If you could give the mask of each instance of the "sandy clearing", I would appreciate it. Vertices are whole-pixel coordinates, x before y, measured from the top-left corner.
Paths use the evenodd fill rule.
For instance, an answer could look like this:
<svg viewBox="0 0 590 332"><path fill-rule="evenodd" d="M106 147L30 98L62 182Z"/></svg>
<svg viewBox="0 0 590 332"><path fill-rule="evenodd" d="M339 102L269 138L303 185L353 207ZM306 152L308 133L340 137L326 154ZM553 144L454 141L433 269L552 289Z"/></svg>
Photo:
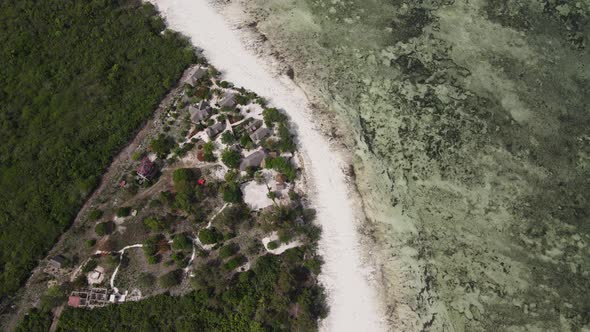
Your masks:
<svg viewBox="0 0 590 332"><path fill-rule="evenodd" d="M267 251L268 252L275 255L279 255L286 251L287 250L303 245L302 244L301 242L297 240L286 243L282 243L280 246L275 249L270 249L268 248L268 244L273 241L275 241L279 239L277 232L274 232L268 236L264 237L262 240L262 242L264 246Z"/></svg>
<svg viewBox="0 0 590 332"><path fill-rule="evenodd" d="M272 205L273 201L268 197L268 189L266 184L257 184L255 180L242 185L243 198L245 203L249 205L253 210L259 210L267 207Z"/></svg>
<svg viewBox="0 0 590 332"><path fill-rule="evenodd" d="M330 314L321 324L322 331L376 331L385 330L384 314L378 299L377 293L368 280L371 279L372 267L362 263L361 256L360 237L356 229L355 213L349 200L347 187L342 169L346 166L340 155L332 150L328 142L315 128L305 95L287 76L277 76L240 41L240 31L231 28L223 17L205 0L149 0L160 9L171 28L189 36L194 44L204 50L204 54L213 65L222 71L226 80L245 87L268 99L274 105L286 110L297 129L305 162L306 174L311 177L312 193L317 211L317 218L323 229L323 234L320 244L320 250L325 262L320 280L327 289Z"/></svg>

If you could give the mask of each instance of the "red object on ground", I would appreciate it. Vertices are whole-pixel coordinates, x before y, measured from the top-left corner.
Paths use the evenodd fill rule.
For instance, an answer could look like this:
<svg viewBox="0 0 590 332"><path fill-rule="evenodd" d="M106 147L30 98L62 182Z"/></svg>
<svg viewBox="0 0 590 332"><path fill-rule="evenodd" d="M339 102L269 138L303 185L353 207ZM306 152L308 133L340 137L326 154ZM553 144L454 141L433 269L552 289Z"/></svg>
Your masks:
<svg viewBox="0 0 590 332"><path fill-rule="evenodd" d="M138 166L136 170L137 174L146 178L149 180L150 178L154 176L157 170L156 169L155 163L151 161L147 157L142 160L142 161L140 165Z"/></svg>
<svg viewBox="0 0 590 332"><path fill-rule="evenodd" d="M126 186L126 182L125 180L121 180L119 183L119 187L123 188L124 187Z"/></svg>
<svg viewBox="0 0 590 332"><path fill-rule="evenodd" d="M206 182L207 181L203 178L201 178L197 181L198 185L204 185Z"/></svg>
<svg viewBox="0 0 590 332"><path fill-rule="evenodd" d="M78 296L69 296L68 303L69 306L74 307L79 307L81 302L81 298Z"/></svg>

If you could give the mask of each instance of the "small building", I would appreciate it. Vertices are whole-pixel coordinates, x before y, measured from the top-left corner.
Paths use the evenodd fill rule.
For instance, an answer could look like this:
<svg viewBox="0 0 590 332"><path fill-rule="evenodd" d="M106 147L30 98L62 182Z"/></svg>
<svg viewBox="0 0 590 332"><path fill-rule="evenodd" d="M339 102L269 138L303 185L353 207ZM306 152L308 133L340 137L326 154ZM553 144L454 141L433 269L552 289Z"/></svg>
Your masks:
<svg viewBox="0 0 590 332"><path fill-rule="evenodd" d="M235 94L231 92L226 92L223 96L223 97L219 103L219 106L223 108L231 108L235 106L236 104L235 98Z"/></svg>
<svg viewBox="0 0 590 332"><path fill-rule="evenodd" d="M137 174L143 179L148 181L152 179L155 175L157 173L157 169L155 163L148 158L147 157L143 159L141 163L136 170Z"/></svg>
<svg viewBox="0 0 590 332"><path fill-rule="evenodd" d="M246 133L249 135L253 133L262 126L263 122L263 121L258 119L252 122L245 127Z"/></svg>
<svg viewBox="0 0 590 332"><path fill-rule="evenodd" d="M264 127L261 127L249 135L250 138L254 143L259 144L261 141L263 139L270 134L270 130L268 128Z"/></svg>
<svg viewBox="0 0 590 332"><path fill-rule="evenodd" d="M60 255L56 255L56 256L51 257L49 261L49 264L52 268L60 270L66 263L66 259L64 256Z"/></svg>
<svg viewBox="0 0 590 332"><path fill-rule="evenodd" d="M86 300L77 295L70 295L68 299L68 306L76 308L80 307L84 307L86 303L85 304Z"/></svg>
<svg viewBox="0 0 590 332"><path fill-rule="evenodd" d="M68 299L68 305L72 307L87 308L101 307L108 304L108 290L105 288L90 288L89 290L73 291L70 295Z"/></svg>
<svg viewBox="0 0 590 332"><path fill-rule="evenodd" d="M109 302L114 303L121 303L125 302L127 297L128 291L125 291L125 293L121 294L117 292L110 295L109 300Z"/></svg>
<svg viewBox="0 0 590 332"><path fill-rule="evenodd" d="M242 160L239 167L240 171L245 171L250 167L260 167L262 163L266 156L266 155L265 151L261 150L259 150L252 153L246 157Z"/></svg>
<svg viewBox="0 0 590 332"><path fill-rule="evenodd" d="M218 122L213 125L209 127L206 130L206 134L210 137L208 138L212 139L218 135L220 133L225 130L226 126L226 123L224 122Z"/></svg>
<svg viewBox="0 0 590 332"><path fill-rule="evenodd" d="M211 116L212 112L212 108L207 106L203 109L197 108L199 107L190 106L189 109L190 114L191 118L191 122L196 123L206 120Z"/></svg>
<svg viewBox="0 0 590 332"><path fill-rule="evenodd" d="M104 268L100 266L97 266L94 270L88 273L87 279L89 284L91 285L98 284L102 283L105 277L104 271L105 272Z"/></svg>
<svg viewBox="0 0 590 332"><path fill-rule="evenodd" d="M199 66L192 68L189 72L188 77L186 81L187 84L189 84L194 87L200 79L206 75L207 73L207 69L203 67Z"/></svg>

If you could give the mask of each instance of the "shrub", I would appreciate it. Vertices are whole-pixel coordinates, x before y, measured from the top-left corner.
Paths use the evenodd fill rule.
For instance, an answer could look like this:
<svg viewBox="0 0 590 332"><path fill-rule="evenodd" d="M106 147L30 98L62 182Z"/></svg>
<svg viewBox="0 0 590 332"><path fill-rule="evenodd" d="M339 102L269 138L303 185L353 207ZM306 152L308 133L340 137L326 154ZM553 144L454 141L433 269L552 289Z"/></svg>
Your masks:
<svg viewBox="0 0 590 332"><path fill-rule="evenodd" d="M276 241L272 241L268 243L267 246L268 249L271 250L277 249L279 246L278 242Z"/></svg>
<svg viewBox="0 0 590 332"><path fill-rule="evenodd" d="M229 131L224 131L221 137L221 142L228 145L234 144L236 141L236 139L233 134Z"/></svg>
<svg viewBox="0 0 590 332"><path fill-rule="evenodd" d="M150 255L152 256L148 256L147 259L148 263L154 265L154 264L158 264L160 261L160 256L158 255Z"/></svg>
<svg viewBox="0 0 590 332"><path fill-rule="evenodd" d="M98 265L97 261L95 259L91 259L86 263L82 269L83 274L84 273L87 273L93 271Z"/></svg>
<svg viewBox="0 0 590 332"><path fill-rule="evenodd" d="M214 143L212 142L208 142L204 144L203 148L204 160L208 162L215 162L216 160L216 158L213 152L215 148Z"/></svg>
<svg viewBox="0 0 590 332"><path fill-rule="evenodd" d="M133 152L131 156L131 159L135 161L138 161L142 159L144 155L144 152L139 150L137 150Z"/></svg>
<svg viewBox="0 0 590 332"><path fill-rule="evenodd" d="M285 124L281 123L278 130L280 139L279 144L279 149L283 152L293 152L295 149L295 143L289 130Z"/></svg>
<svg viewBox="0 0 590 332"><path fill-rule="evenodd" d="M121 207L117 209L116 214L117 217L126 217L130 215L131 213L131 208L129 207Z"/></svg>
<svg viewBox="0 0 590 332"><path fill-rule="evenodd" d="M107 222L98 223L95 227L95 233L99 236L103 236L109 234L113 231L114 225L115 224L109 221Z"/></svg>
<svg viewBox="0 0 590 332"><path fill-rule="evenodd" d="M194 174L192 170L188 168L175 169L172 175L175 190L178 192L184 192L190 190L194 181Z"/></svg>
<svg viewBox="0 0 590 332"><path fill-rule="evenodd" d="M148 217L143 220L144 225L146 225L150 230L154 232L158 232L163 230L166 228L166 224L162 221L154 217Z"/></svg>
<svg viewBox="0 0 590 332"><path fill-rule="evenodd" d="M179 284L181 280L182 275L182 271L180 270L176 270L169 272L159 278L159 285L164 288L170 288L175 286Z"/></svg>
<svg viewBox="0 0 590 332"><path fill-rule="evenodd" d="M91 248L96 244L96 240L94 239L89 239L85 241L85 245L87 248Z"/></svg>
<svg viewBox="0 0 590 332"><path fill-rule="evenodd" d="M242 197L242 193L238 183L234 182L231 182L224 184L222 188L223 199L225 202L232 203L238 203L240 202Z"/></svg>
<svg viewBox="0 0 590 332"><path fill-rule="evenodd" d="M114 267L118 265L121 260L120 260L118 255L114 255L110 254L112 255L108 255L105 260L106 264L112 267Z"/></svg>
<svg viewBox="0 0 590 332"><path fill-rule="evenodd" d="M148 287L153 287L153 286L156 281L155 276L154 278L153 274L146 272L142 272L138 278L138 281L139 285L147 288Z"/></svg>
<svg viewBox="0 0 590 332"><path fill-rule="evenodd" d="M88 217L89 220L94 221L98 220L99 219L103 216L103 211L102 211L98 209L93 209L93 210L89 212Z"/></svg>
<svg viewBox="0 0 590 332"><path fill-rule="evenodd" d="M267 126L268 127L272 127L272 124L276 122L283 122L286 120L286 116L279 111L278 109L274 108L268 108L264 110L263 111L263 115L264 121Z"/></svg>
<svg viewBox="0 0 590 332"><path fill-rule="evenodd" d="M185 256L182 252L174 252L176 253L172 253L171 257L173 261L176 265L180 267L185 265L187 260Z"/></svg>
<svg viewBox="0 0 590 332"><path fill-rule="evenodd" d="M209 229L202 229L199 233L199 240L204 244L213 244L223 239L223 237L215 228L211 228Z"/></svg>
<svg viewBox="0 0 590 332"><path fill-rule="evenodd" d="M172 138L168 136L160 133L157 137L150 142L150 148L153 152L157 154L159 158L163 158L169 154L170 150L176 145Z"/></svg>
<svg viewBox="0 0 590 332"><path fill-rule="evenodd" d="M230 259L224 266L225 269L228 270L232 270L242 265L247 261L246 257L240 255Z"/></svg>
<svg viewBox="0 0 590 332"><path fill-rule="evenodd" d="M296 177L296 170L294 166L285 158L281 157L274 158L266 158L266 168L273 169L285 175L289 181L293 181Z"/></svg>
<svg viewBox="0 0 590 332"><path fill-rule="evenodd" d="M173 237L173 239L172 248L176 250L187 250L192 248L192 242L190 238L184 234L178 234Z"/></svg>
<svg viewBox="0 0 590 332"><path fill-rule="evenodd" d="M224 178L226 182L234 182L238 180L239 176L239 172L236 170L228 170L225 175Z"/></svg>
<svg viewBox="0 0 590 332"><path fill-rule="evenodd" d="M161 191L159 195L160 200L164 202L169 206L173 204L174 202L174 196L171 192L167 191Z"/></svg>
<svg viewBox="0 0 590 332"><path fill-rule="evenodd" d="M237 244L231 243L220 248L219 253L219 257L223 259L227 258L233 255L238 252L239 248Z"/></svg>
<svg viewBox="0 0 590 332"><path fill-rule="evenodd" d="M229 149L225 149L222 153L221 158L224 164L230 168L238 168L240 164L241 158L241 157L240 153L234 150Z"/></svg>
<svg viewBox="0 0 590 332"><path fill-rule="evenodd" d="M287 243L288 242L292 239L293 235L291 231L289 230L282 229L278 231L279 241L283 243Z"/></svg>

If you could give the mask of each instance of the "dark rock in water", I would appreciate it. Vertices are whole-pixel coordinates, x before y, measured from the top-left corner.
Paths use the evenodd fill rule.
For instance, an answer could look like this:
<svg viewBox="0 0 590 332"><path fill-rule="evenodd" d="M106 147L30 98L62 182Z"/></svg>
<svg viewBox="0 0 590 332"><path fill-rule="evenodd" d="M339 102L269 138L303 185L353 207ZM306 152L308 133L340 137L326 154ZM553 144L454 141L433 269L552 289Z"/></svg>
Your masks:
<svg viewBox="0 0 590 332"><path fill-rule="evenodd" d="M346 172L346 175L354 180L356 177L356 175L354 165L350 164L349 166L348 164L348 168Z"/></svg>
<svg viewBox="0 0 590 332"><path fill-rule="evenodd" d="M290 66L288 66L288 68L286 72L286 74L290 79L294 79L295 73L294 74L294 69Z"/></svg>

